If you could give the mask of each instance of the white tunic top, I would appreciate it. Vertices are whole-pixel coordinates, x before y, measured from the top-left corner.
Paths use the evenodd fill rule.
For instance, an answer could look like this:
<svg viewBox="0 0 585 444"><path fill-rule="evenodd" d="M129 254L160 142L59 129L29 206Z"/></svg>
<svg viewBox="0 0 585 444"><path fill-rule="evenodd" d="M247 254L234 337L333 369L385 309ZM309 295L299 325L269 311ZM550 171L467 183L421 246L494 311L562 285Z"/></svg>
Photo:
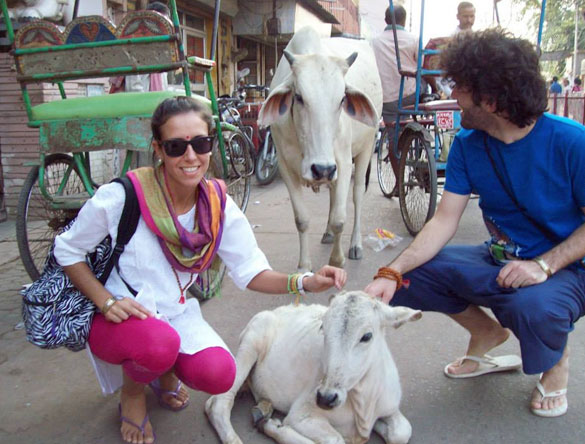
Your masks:
<svg viewBox="0 0 585 444"><path fill-rule="evenodd" d="M203 318L197 298L188 298L185 304L179 304L180 290L172 269L165 257L156 236L140 216L136 231L119 259L119 266L122 277L138 293L136 298L141 304L174 327L181 339L180 353L192 354L209 347L219 346L227 349L225 343ZM119 222L124 205L125 193L122 184L112 183L100 187L93 198L84 205L71 229L56 238L54 253L59 265L66 266L85 261L86 254L92 252L107 235L111 236L113 245L116 240ZM223 235L217 252L226 265L231 278L240 289L244 289L257 274L271 268L263 252L259 249L251 227L245 216L228 195L226 203ZM121 366L115 366L102 361L90 353L94 367L104 393L112 393L121 386L122 380ZM114 268L106 283L105 288L115 296L133 297ZM195 206L187 213L178 217L180 222L187 230L193 230L194 224ZM189 283L190 273L177 271L182 287Z"/></svg>

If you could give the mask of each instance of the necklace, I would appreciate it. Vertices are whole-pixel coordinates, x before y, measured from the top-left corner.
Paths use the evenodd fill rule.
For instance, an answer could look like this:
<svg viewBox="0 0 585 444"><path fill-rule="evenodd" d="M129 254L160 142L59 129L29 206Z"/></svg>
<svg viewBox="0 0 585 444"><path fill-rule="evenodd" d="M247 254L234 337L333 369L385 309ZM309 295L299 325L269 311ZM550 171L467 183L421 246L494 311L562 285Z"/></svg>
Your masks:
<svg viewBox="0 0 585 444"><path fill-rule="evenodd" d="M187 284L183 287L181 284L178 273L177 272L173 266L171 266L173 272L175 276L178 286L180 290L180 297L179 301L180 305L185 303L185 298L184 293L189 287L192 284L194 276L194 272L190 274L190 278Z"/></svg>

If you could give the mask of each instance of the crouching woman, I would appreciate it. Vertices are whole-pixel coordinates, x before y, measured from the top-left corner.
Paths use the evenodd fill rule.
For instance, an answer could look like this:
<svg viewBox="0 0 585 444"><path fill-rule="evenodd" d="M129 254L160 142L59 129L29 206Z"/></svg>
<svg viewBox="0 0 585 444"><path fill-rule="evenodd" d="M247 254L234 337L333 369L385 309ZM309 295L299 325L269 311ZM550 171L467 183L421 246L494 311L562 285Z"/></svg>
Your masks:
<svg viewBox="0 0 585 444"><path fill-rule="evenodd" d="M155 435L146 410L145 387L150 386L162 406L177 412L189 404L189 395L182 383L195 390L217 395L230 389L236 375L235 362L225 343L203 318L197 299L185 299L187 290L201 272L209 267L216 254L224 261L237 287L267 293L286 293L292 283L288 275L272 270L265 256L258 246L249 222L231 198L226 195L223 183L203 178L209 166L213 144L209 134L211 123L210 112L191 97L175 97L162 102L154 112L151 123L156 166L137 169L127 173L137 193L141 214L136 231L119 259L119 271L114 270L103 286L85 263L85 257L108 235L115 241L125 197L124 187L118 183L103 185L81 210L71 229L56 238L55 256L77 288L101 310L93 319L88 342L94 366L104 393L112 393L121 386L120 411L122 438L128 443L154 443ZM339 289L345 285L346 273L340 269L326 265L313 275L301 277L298 283L308 291L319 292L334 286Z"/></svg>

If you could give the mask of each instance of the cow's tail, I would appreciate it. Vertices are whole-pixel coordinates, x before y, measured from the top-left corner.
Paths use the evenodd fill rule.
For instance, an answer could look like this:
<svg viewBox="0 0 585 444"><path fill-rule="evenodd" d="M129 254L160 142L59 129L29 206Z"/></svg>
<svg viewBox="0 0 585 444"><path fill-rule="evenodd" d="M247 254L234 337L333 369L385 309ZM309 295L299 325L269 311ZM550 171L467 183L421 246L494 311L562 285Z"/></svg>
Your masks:
<svg viewBox="0 0 585 444"><path fill-rule="evenodd" d="M368 167L366 171L365 178L365 191L367 191L369 183L370 176L371 170L371 159L369 163L368 162Z"/></svg>

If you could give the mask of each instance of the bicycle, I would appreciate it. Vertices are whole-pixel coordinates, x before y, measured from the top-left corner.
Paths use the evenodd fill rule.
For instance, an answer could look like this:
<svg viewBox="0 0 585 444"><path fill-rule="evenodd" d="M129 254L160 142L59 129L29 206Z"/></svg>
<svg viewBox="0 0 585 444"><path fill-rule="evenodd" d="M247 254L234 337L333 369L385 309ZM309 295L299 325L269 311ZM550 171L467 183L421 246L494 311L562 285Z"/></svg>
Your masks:
<svg viewBox="0 0 585 444"><path fill-rule="evenodd" d="M255 174L258 184L265 186L272 183L278 172L278 158L274 142L271 135L270 129L269 127L264 130L264 135L261 141L261 146L256 159Z"/></svg>
<svg viewBox="0 0 585 444"><path fill-rule="evenodd" d="M85 201L92 197L99 185L92 175L90 153L113 148L127 154L119 174L123 175L129 170L134 151L151 151L150 119L154 110L162 100L177 95L172 92L122 93L92 97L68 98L62 81L122 75L164 72L180 69L183 74L185 95L192 96L187 69L194 68L205 72L210 91L210 100L195 96L212 109L216 123L214 136L216 145L212 173L226 181L228 191L244 211L249 195L249 177L253 171L234 142L225 138L222 130L237 133L238 127L220 121L210 73L214 65L215 49L212 43L211 59L186 59L180 35L179 22L175 0L170 0L171 20L153 11L136 11L128 13L117 27L101 16L77 17L62 32L54 23L39 21L26 23L14 34L6 0L0 0L8 37L17 66L17 80L20 84L29 126L39 128L40 148L39 160L32 164L19 197L16 224L17 242L23 264L32 280L38 279L49 249L55 237L70 220L74 218ZM27 87L28 83L56 83L62 100L33 106ZM201 299L217 294L223 273L208 282L202 277L194 291ZM216 37L218 16L214 30ZM215 2L219 12L219 0Z"/></svg>

